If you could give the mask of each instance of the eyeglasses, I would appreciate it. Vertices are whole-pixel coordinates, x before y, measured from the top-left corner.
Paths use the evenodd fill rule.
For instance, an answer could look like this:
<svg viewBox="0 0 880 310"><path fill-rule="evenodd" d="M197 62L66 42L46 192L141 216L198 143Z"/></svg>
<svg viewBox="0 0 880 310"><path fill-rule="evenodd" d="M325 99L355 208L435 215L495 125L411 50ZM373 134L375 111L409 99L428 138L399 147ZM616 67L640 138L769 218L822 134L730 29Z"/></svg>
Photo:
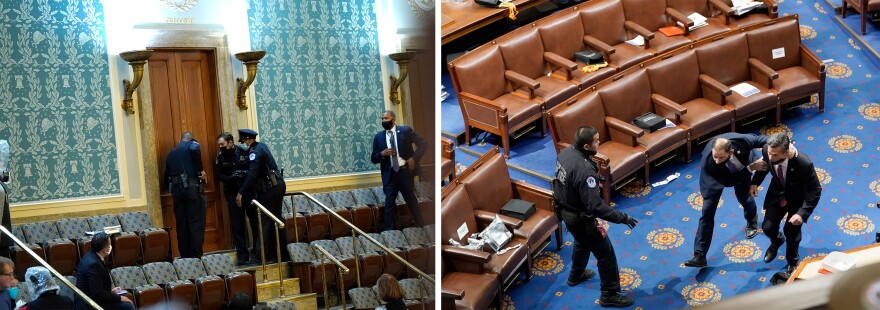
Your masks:
<svg viewBox="0 0 880 310"><path fill-rule="evenodd" d="M15 273L13 272L9 273L0 273L0 276L6 276L15 277Z"/></svg>

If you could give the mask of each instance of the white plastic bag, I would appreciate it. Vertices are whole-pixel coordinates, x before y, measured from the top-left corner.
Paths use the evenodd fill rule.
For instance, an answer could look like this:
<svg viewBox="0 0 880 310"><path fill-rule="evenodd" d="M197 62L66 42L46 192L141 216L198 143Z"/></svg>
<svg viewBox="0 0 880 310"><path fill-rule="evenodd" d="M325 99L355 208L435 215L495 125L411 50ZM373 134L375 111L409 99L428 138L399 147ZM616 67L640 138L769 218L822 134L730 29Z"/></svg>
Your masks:
<svg viewBox="0 0 880 310"><path fill-rule="evenodd" d="M484 231L480 233L480 237L497 253L501 251L504 246L512 239L512 233L506 228L498 215L496 215L494 220L488 225Z"/></svg>

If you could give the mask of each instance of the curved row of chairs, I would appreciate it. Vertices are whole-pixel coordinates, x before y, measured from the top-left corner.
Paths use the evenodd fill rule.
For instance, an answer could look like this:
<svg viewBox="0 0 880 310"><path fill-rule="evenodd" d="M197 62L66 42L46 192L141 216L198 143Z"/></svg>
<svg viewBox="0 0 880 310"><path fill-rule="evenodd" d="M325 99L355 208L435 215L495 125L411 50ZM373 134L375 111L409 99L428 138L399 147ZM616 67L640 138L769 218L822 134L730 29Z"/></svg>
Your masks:
<svg viewBox="0 0 880 310"><path fill-rule="evenodd" d="M435 309L435 304L434 285L429 281L425 279L418 279L411 278L399 280L399 284L401 289L404 301L408 309L416 310L425 309ZM369 310L378 308L384 304L378 293L378 287L374 285L373 287L367 287L353 288L348 290L348 294L351 298L352 305L355 310ZM422 308L423 303L425 307Z"/></svg>
<svg viewBox="0 0 880 310"><path fill-rule="evenodd" d="M764 0L768 10L736 16L730 0L595 0L568 8L513 31L465 54L448 65L466 126L465 135L469 145L471 128L476 128L501 136L505 156L509 156L510 136L530 128L530 124L540 121L542 133L546 135L546 119L542 117L544 113L577 93L617 73L656 56L730 30L769 20L777 17L775 0ZM600 51L609 66L590 72L583 71L586 64L575 60L574 53L587 50ZM698 13L708 18L708 25L691 31L687 28L695 23L686 17L693 13ZM667 26L680 27L685 35L667 37L658 30ZM646 43L642 46L635 46L624 41L642 35Z"/></svg>

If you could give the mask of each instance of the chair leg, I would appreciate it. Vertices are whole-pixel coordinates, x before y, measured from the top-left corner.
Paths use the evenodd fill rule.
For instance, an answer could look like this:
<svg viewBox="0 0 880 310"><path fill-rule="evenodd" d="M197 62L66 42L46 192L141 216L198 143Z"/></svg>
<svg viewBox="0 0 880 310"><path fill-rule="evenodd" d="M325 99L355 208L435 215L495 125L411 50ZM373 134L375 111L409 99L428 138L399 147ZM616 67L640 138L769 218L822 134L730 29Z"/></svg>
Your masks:
<svg viewBox="0 0 880 310"><path fill-rule="evenodd" d="M555 233L556 235L557 251L562 249L563 244L562 241L562 227L563 223L561 221L558 225L558 226Z"/></svg>
<svg viewBox="0 0 880 310"><path fill-rule="evenodd" d="M606 180L603 184L602 188L603 200L604 198L606 204L610 204L610 199L611 183Z"/></svg>
<svg viewBox="0 0 880 310"><path fill-rule="evenodd" d="M841 18L845 18L846 16L847 7L847 3L846 0L842 0L841 11Z"/></svg>
<svg viewBox="0 0 880 310"><path fill-rule="evenodd" d="M543 113L542 112L541 122L541 126L542 138L546 137L547 133L547 126L548 128L547 121L547 116Z"/></svg>
<svg viewBox="0 0 880 310"><path fill-rule="evenodd" d="M469 147L470 146L472 145L470 135L471 131L471 127L470 126L466 124L465 135L466 139L466 143Z"/></svg>
<svg viewBox="0 0 880 310"><path fill-rule="evenodd" d="M686 163L690 163L691 162L692 152L692 142L694 141L690 141L686 142L686 156L685 154Z"/></svg>
<svg viewBox="0 0 880 310"><path fill-rule="evenodd" d="M865 35L866 33L866 15L868 12L867 13L865 9L863 6L863 10L861 13L861 23L860 21L861 28L861 35Z"/></svg>
<svg viewBox="0 0 880 310"><path fill-rule="evenodd" d="M527 254L527 258L526 265L527 263L526 270L526 281L530 281L532 278L533 273L532 272L532 256Z"/></svg>
<svg viewBox="0 0 880 310"><path fill-rule="evenodd" d="M776 125L779 125L781 122L781 114L783 109L781 108L785 105L781 103L777 103L776 112Z"/></svg>
<svg viewBox="0 0 880 310"><path fill-rule="evenodd" d="M503 131L501 135L502 141L502 145L505 159L508 159L510 156L510 137L508 132L504 131Z"/></svg>

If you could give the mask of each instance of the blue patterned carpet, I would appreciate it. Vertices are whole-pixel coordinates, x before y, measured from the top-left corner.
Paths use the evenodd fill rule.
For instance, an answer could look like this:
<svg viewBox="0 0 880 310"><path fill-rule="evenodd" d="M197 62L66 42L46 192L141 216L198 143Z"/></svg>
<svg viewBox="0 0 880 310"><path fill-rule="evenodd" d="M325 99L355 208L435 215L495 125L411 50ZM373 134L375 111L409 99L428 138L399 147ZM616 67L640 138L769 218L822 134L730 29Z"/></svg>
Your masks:
<svg viewBox="0 0 880 310"><path fill-rule="evenodd" d="M872 243L880 211L873 206L880 198L880 142L876 138L880 132L880 88L878 60L835 19L832 7L824 0L805 1L780 0L780 14L800 14L802 41L822 59L835 59L828 64L826 103L826 113L818 114L814 102L785 113L782 126L752 128L746 130L765 134L780 131L789 132L802 152L813 160L824 188L820 204L804 228L800 252L803 259ZM669 163L652 172L654 182L678 171L682 177L666 185L655 188L632 183L613 197L616 207L638 219L641 223L631 231L622 225L611 224L608 228L617 254L623 287L636 301L629 309L654 309L681 308L715 302L736 295L768 287L771 275L785 268L784 258L765 264L761 258L770 241L762 234L751 240L744 239L742 212L731 190L726 191L717 214L714 241L708 255L710 267L701 270L683 267L681 263L690 258L701 206L698 184L699 170L698 163ZM576 287L565 285L572 248L570 235L566 232L564 248L558 252L547 250L534 260L534 277L530 282L518 281L504 297L505 309L566 308L598 308L598 277ZM535 177L511 168L512 177L547 187L546 177L552 175L555 154L548 137L532 134L514 144L509 163L544 177ZM484 146L475 145L457 150L456 158L462 167L474 161L477 153L486 151L497 142L488 137ZM443 103L443 129L463 128L454 98ZM763 189L756 201L760 207L763 202Z"/></svg>

